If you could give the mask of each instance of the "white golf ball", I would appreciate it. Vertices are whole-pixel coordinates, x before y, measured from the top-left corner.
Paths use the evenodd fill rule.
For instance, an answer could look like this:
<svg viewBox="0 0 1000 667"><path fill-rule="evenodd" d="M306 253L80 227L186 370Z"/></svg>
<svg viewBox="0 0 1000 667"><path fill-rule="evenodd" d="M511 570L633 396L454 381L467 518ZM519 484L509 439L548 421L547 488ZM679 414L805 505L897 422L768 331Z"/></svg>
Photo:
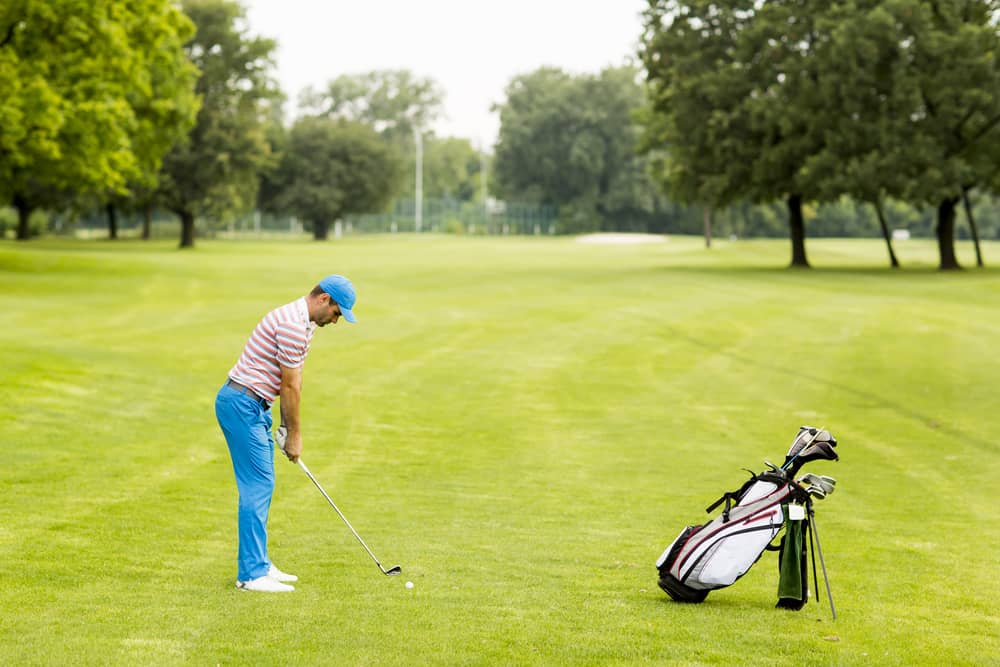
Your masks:
<svg viewBox="0 0 1000 667"><path fill-rule="evenodd" d="M414 585L412 581L408 581L404 584L407 589L411 589L415 586Z"/></svg>

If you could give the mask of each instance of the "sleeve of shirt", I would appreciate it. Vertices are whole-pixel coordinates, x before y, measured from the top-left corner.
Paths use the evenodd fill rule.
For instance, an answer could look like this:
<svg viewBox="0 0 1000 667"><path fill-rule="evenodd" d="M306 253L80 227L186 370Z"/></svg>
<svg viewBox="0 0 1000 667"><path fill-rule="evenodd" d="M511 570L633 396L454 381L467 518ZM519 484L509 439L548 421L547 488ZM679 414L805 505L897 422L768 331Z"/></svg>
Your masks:
<svg viewBox="0 0 1000 667"><path fill-rule="evenodd" d="M280 365L289 368L297 368L302 366L305 360L307 339L305 330L291 322L284 322L276 327L277 360Z"/></svg>

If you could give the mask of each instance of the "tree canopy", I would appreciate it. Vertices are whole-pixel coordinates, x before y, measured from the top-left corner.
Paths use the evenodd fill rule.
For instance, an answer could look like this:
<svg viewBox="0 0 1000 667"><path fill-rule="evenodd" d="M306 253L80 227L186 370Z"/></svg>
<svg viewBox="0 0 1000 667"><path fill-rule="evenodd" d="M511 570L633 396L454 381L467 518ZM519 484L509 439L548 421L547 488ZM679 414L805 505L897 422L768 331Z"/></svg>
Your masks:
<svg viewBox="0 0 1000 667"><path fill-rule="evenodd" d="M941 268L954 268L954 206L967 186L994 182L1000 118L997 2L982 0L941 3L916 0L793 0L698 2L651 0L646 13L641 54L647 69L650 103L644 114L644 148L658 158L658 177L670 191L688 201L720 205L745 197L757 202L786 197L793 245L792 265L805 266L803 201L833 201L845 194L878 203L885 194L937 205Z"/></svg>
<svg viewBox="0 0 1000 667"><path fill-rule="evenodd" d="M423 185L424 195L428 197L445 198L463 201L471 201L477 198L480 192L480 178L483 158L468 139L456 137L442 137L428 136L423 142ZM412 194L413 188L410 179L405 179L404 194ZM405 164L409 167L409 159Z"/></svg>
<svg viewBox="0 0 1000 667"><path fill-rule="evenodd" d="M380 134L401 145L412 145L414 129L427 129L441 113L444 94L436 82L429 78L418 77L406 69L370 71L358 74L340 76L333 80L322 90L307 89L300 98L300 105L307 114L360 122L370 126Z"/></svg>
<svg viewBox="0 0 1000 667"><path fill-rule="evenodd" d="M183 56L180 45L192 32L191 22L168 0L140 0L130 3L100 0L84 3L61 0L12 0L0 6L0 116L0 200L12 202L20 212L19 238L28 238L27 218L33 208L69 196L100 195L106 191L125 193L130 181L147 180L172 142L187 129L198 103L190 90L195 71Z"/></svg>
<svg viewBox="0 0 1000 667"><path fill-rule="evenodd" d="M498 106L501 123L494 168L496 185L502 196L515 200L560 207L560 226L566 231L630 224L639 220L645 221L656 209L656 192L646 173L646 159L635 155L638 127L632 118L632 112L642 104L643 93L635 68L625 66L608 68L596 75L572 75L556 68L543 68L515 78L506 88L506 100Z"/></svg>

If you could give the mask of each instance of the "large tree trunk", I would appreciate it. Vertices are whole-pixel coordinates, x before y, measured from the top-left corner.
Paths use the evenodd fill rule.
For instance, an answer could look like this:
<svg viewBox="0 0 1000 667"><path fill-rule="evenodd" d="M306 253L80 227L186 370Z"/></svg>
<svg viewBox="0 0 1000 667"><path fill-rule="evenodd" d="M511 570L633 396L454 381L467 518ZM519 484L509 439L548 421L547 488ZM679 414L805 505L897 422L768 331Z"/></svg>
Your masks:
<svg viewBox="0 0 1000 667"><path fill-rule="evenodd" d="M887 247L892 268L899 268L900 265L895 255L891 240L891 236L884 214L880 199L876 199L873 203Z"/></svg>
<svg viewBox="0 0 1000 667"><path fill-rule="evenodd" d="M713 211L712 207L706 206L703 210L703 221L705 244L706 249L711 247L712 233L712 225Z"/></svg>
<svg viewBox="0 0 1000 667"><path fill-rule="evenodd" d="M148 241L151 237L151 235L152 206L148 204L143 207L143 216L142 239Z"/></svg>
<svg viewBox="0 0 1000 667"><path fill-rule="evenodd" d="M805 231L802 207L801 195L793 194L787 198L787 205L789 212L789 222L792 247L792 257L790 268L810 268L805 249Z"/></svg>
<svg viewBox="0 0 1000 667"><path fill-rule="evenodd" d="M938 240L940 264L938 269L945 270L954 270L961 269L956 257L954 247L955 207L958 200L957 196L941 201L938 208L938 218L936 231Z"/></svg>
<svg viewBox="0 0 1000 667"><path fill-rule="evenodd" d="M974 244L977 266L979 268L984 268L984 263L982 258L978 229L973 215L972 208L968 194L969 188L963 188L962 196L964 208L969 225Z"/></svg>
<svg viewBox="0 0 1000 667"><path fill-rule="evenodd" d="M329 222L324 220L325 221L313 221L313 226L314 240L321 241L328 239Z"/></svg>
<svg viewBox="0 0 1000 667"><path fill-rule="evenodd" d="M192 212L186 210L178 212L181 222L181 235L180 248L190 248L194 247L195 241L195 218Z"/></svg>
<svg viewBox="0 0 1000 667"><path fill-rule="evenodd" d="M106 203L106 210L109 234L109 239L114 240L118 239L118 230L116 209L113 203Z"/></svg>
<svg viewBox="0 0 1000 667"><path fill-rule="evenodd" d="M25 198L20 195L14 194L13 203L18 212L18 225L16 235L16 240L30 240L30 235L29 219L33 208Z"/></svg>

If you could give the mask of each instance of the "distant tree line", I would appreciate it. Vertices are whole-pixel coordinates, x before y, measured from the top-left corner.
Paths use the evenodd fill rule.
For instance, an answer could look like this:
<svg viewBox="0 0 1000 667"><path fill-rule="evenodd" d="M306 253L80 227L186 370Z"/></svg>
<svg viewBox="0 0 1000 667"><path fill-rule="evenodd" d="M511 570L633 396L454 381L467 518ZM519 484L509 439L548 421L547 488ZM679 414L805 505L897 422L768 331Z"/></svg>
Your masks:
<svg viewBox="0 0 1000 667"><path fill-rule="evenodd" d="M789 237L793 266L807 266L806 228L812 236L883 236L893 265L891 229L903 227L918 236L937 236L942 268L955 268L954 238L1000 238L999 172L1000 76L997 64L997 0L728 0L708 2L649 0L639 52L642 68L628 63L583 75L546 67L514 77L495 106L501 126L493 156L464 138L435 136L429 129L442 113L444 93L434 81L401 69L346 74L300 95L296 120L285 122L285 98L273 79L275 41L248 33L244 8L235 0L91 0L7 0L0 8L0 206L13 206L17 238L27 239L39 209L103 216L114 239L120 213L143 217L146 239L154 211L172 211L180 222L180 246L195 245L196 220L224 226L254 210L297 218L318 239L326 238L333 221L390 210L419 196L487 208L486 196L557 212L557 232L632 231L718 235ZM956 226L959 209L968 224Z"/></svg>
<svg viewBox="0 0 1000 667"><path fill-rule="evenodd" d="M303 99L304 114L289 128L283 120L283 96L273 79L275 41L249 34L243 6L231 0L139 0L127 4L111 0L10 0L0 5L0 203L16 210L16 238L29 239L35 212L43 209L80 214L98 209L106 213L110 238L116 238L119 212L141 213L145 219L143 238L149 238L153 210L167 209L181 221L180 247L194 246L197 219L211 219L223 224L255 208L297 215L319 239L326 237L329 222L347 214L383 210L395 196L412 193L414 131L421 131L426 175L422 186L428 195L472 199L480 190L475 186L483 159L466 139L435 137L425 129L440 111L442 94L432 81L418 79L403 70L339 77L325 91L309 91Z"/></svg>

